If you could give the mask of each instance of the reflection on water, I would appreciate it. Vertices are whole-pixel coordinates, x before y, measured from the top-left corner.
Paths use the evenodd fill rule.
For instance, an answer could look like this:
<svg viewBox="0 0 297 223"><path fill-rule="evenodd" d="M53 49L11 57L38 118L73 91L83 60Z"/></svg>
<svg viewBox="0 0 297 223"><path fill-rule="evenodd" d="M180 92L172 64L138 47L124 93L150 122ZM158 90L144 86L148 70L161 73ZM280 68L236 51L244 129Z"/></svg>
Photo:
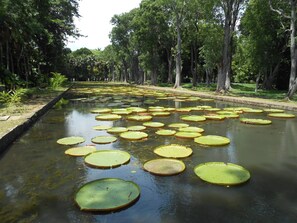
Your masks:
<svg viewBox="0 0 297 223"><path fill-rule="evenodd" d="M96 136L103 135L110 135L104 131L96 131L91 128L97 125L122 126L140 125L139 122L128 121L124 119L116 121L95 121L96 114L89 113L90 109L116 104L124 104L116 98L109 97L97 103L83 103L78 101L70 103L63 109L51 110L22 137L13 144L9 150L1 156L0 165L0 223L13 222L112 222L122 223L157 222L168 223L193 222L295 222L297 218L297 148L297 119L283 120L274 118L272 126L253 126L240 123L238 119L233 119L222 121L208 121L201 123L192 123L190 125L205 128L205 134L213 134L227 136L231 141L230 145L222 147L210 148L201 147L192 140L175 138L174 136L162 137L155 134L156 129L147 129L149 140L135 142L118 139L115 143L104 145L96 145L96 149L119 149L131 153L131 160L129 164L113 169L102 170L89 168L83 162L83 158L75 158L64 155L65 147L56 143L57 139L71 135L83 136L86 140L82 145L92 144L91 139ZM98 214L81 212L75 204L73 198L77 189L85 183L93 180L108 177L118 178L135 181L141 188L141 197L133 206L118 212L103 214ZM178 175L169 177L154 176L142 169L142 164L148 160L156 158L153 149L158 146L171 143L187 145L193 149L193 156L183 159L186 165L186 171ZM251 180L244 185L233 187L224 187L208 184L202 181L195 175L193 170L196 165L211 161L232 162L243 166L251 172ZM161 100L154 105L170 107L184 107L200 105L199 102L179 102L167 100ZM154 117L153 121L159 121L167 124L174 122L181 122L179 117L185 113L174 113L169 117ZM223 103L206 102L202 104L221 108L231 106ZM139 96L138 101L130 99L130 102L145 107L141 102L149 98ZM244 117L265 118L265 114L256 115L244 113ZM203 114L196 110L190 114Z"/></svg>

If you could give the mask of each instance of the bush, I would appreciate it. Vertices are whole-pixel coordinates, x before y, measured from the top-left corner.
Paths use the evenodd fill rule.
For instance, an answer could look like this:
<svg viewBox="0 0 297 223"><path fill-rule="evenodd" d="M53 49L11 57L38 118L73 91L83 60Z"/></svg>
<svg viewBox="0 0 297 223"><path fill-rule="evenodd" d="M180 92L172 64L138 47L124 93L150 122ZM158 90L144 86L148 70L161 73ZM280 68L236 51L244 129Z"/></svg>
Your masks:
<svg viewBox="0 0 297 223"><path fill-rule="evenodd" d="M3 91L4 92L0 92L0 103L7 104L12 104L20 102L27 97L27 89L19 88L21 89L11 90L7 92Z"/></svg>
<svg viewBox="0 0 297 223"><path fill-rule="evenodd" d="M61 73L55 72L51 72L53 76L53 77L50 78L50 88L55 89L59 88L59 87L63 86L63 85L67 80L67 78L63 75Z"/></svg>

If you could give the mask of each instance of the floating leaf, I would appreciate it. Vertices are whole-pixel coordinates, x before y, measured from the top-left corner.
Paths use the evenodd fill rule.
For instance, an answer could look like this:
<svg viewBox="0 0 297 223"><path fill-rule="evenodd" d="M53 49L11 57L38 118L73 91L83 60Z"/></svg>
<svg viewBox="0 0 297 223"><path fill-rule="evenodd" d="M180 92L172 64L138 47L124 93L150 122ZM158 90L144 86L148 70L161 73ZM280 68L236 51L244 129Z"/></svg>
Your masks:
<svg viewBox="0 0 297 223"><path fill-rule="evenodd" d="M151 115L154 116L170 116L170 114L172 113L168 112L162 111L164 112L152 112Z"/></svg>
<svg viewBox="0 0 297 223"><path fill-rule="evenodd" d="M226 145L230 143L230 140L228 138L220 136L212 135L208 135L206 136L202 136L194 139L195 142L201 145L208 146L221 146Z"/></svg>
<svg viewBox="0 0 297 223"><path fill-rule="evenodd" d="M254 109L248 108L250 109L244 109L242 110L246 113L263 113L263 110L261 109Z"/></svg>
<svg viewBox="0 0 297 223"><path fill-rule="evenodd" d="M111 109L107 108L99 108L97 109L93 109L89 112L94 113L107 113L111 112Z"/></svg>
<svg viewBox="0 0 297 223"><path fill-rule="evenodd" d="M192 126L188 126L188 127L179 128L179 131L190 132L196 132L200 133L204 132L204 129L197 127Z"/></svg>
<svg viewBox="0 0 297 223"><path fill-rule="evenodd" d="M155 128L159 128L164 126L164 123L158 122L146 122L142 124L145 125L143 126Z"/></svg>
<svg viewBox="0 0 297 223"><path fill-rule="evenodd" d="M90 140L94 143L99 144L106 144L114 142L118 139L117 138L113 136L98 136L93 138Z"/></svg>
<svg viewBox="0 0 297 223"><path fill-rule="evenodd" d="M188 107L184 108L176 108L176 112L189 112L193 109L191 108Z"/></svg>
<svg viewBox="0 0 297 223"><path fill-rule="evenodd" d="M110 168L117 167L124 164L129 162L130 160L130 154L124 151L118 150L100 150L102 151L97 151L90 154L86 156L84 160L86 164L87 164L93 167L100 168Z"/></svg>
<svg viewBox="0 0 297 223"><path fill-rule="evenodd" d="M135 126L131 126L127 127L128 131L141 131L146 129L146 127L141 125L137 125Z"/></svg>
<svg viewBox="0 0 297 223"><path fill-rule="evenodd" d="M203 116L194 115L190 115L188 116L184 116L180 118L185 121L198 122L204 121L207 119Z"/></svg>
<svg viewBox="0 0 297 223"><path fill-rule="evenodd" d="M94 126L93 129L99 131L106 130L110 128L111 128L111 126L99 125L98 126Z"/></svg>
<svg viewBox="0 0 297 223"><path fill-rule="evenodd" d="M294 114L284 113L272 113L268 114L269 117L282 118L295 118L295 115Z"/></svg>
<svg viewBox="0 0 297 223"><path fill-rule="evenodd" d="M230 163L216 162L207 162L209 163L204 163L196 166L194 169L195 174L200 178L205 181L213 184L224 185L236 185L241 184L249 180L250 178L250 172L241 166L234 164Z"/></svg>
<svg viewBox="0 0 297 223"><path fill-rule="evenodd" d="M121 119L121 116L116 114L107 114L105 115L98 115L94 118L97 120L104 120L102 121L111 120L116 120Z"/></svg>
<svg viewBox="0 0 297 223"><path fill-rule="evenodd" d="M268 125L272 123L272 121L270 120L256 119L242 118L239 120L243 123L247 124L262 125Z"/></svg>
<svg viewBox="0 0 297 223"><path fill-rule="evenodd" d="M138 107L131 107L126 109L136 113L145 112L147 111L147 109Z"/></svg>
<svg viewBox="0 0 297 223"><path fill-rule="evenodd" d="M160 129L162 130L159 130L155 132L157 135L166 136L171 136L175 134L177 132L174 130Z"/></svg>
<svg viewBox="0 0 297 223"><path fill-rule="evenodd" d="M171 144L169 145L165 145L158 147L155 150L154 148L154 153L162 157L171 158L184 158L190 156L192 153L192 149L188 147L180 145L175 144Z"/></svg>
<svg viewBox="0 0 297 223"><path fill-rule="evenodd" d="M128 110L124 108L120 109L113 109L111 113L113 114L124 115L128 115L132 113L132 111L130 110Z"/></svg>
<svg viewBox="0 0 297 223"><path fill-rule="evenodd" d="M149 115L136 115L132 116L129 116L128 115L127 120L136 121L150 121L153 117Z"/></svg>
<svg viewBox="0 0 297 223"><path fill-rule="evenodd" d="M140 189L137 184L131 181L126 181L121 179L113 178L105 178L93 181L92 181L82 186L78 191L75 196L75 201L81 209L79 210L88 211L112 211L121 209L126 207L136 201L140 194Z"/></svg>
<svg viewBox="0 0 297 223"><path fill-rule="evenodd" d="M128 131L130 132L125 132L120 134L120 137L124 139L133 140L140 140L148 137L148 134L144 132L136 131Z"/></svg>
<svg viewBox="0 0 297 223"><path fill-rule="evenodd" d="M109 133L122 133L127 131L129 130L125 127L114 127L110 128L106 131Z"/></svg>
<svg viewBox="0 0 297 223"><path fill-rule="evenodd" d="M80 156L84 156L88 154L96 151L96 147L94 146L83 146L81 147L77 147L71 148L66 150L65 153L67 155L78 157Z"/></svg>
<svg viewBox="0 0 297 223"><path fill-rule="evenodd" d="M148 161L144 164L143 168L147 171L154 174L159 175L166 176L175 175L180 173L184 171L186 167L184 163L182 161L174 159L156 159Z"/></svg>
<svg viewBox="0 0 297 223"><path fill-rule="evenodd" d="M180 131L176 133L175 136L179 138L190 138L188 139L193 138L191 139L198 137L202 136L201 135L200 133L196 132L190 132Z"/></svg>
<svg viewBox="0 0 297 223"><path fill-rule="evenodd" d="M208 114L209 115L205 115L204 117L209 120L224 120L225 118L226 117L222 115Z"/></svg>
<svg viewBox="0 0 297 223"><path fill-rule="evenodd" d="M173 124L169 124L168 127L175 128L179 128L188 127L189 125L190 124L182 123L171 123Z"/></svg>
<svg viewBox="0 0 297 223"><path fill-rule="evenodd" d="M74 145L82 143L86 140L82 137L70 136L72 137L68 137L62 138L58 140L57 141L58 144L65 145Z"/></svg>
<svg viewBox="0 0 297 223"><path fill-rule="evenodd" d="M264 109L264 112L273 113L282 113L285 111L281 109Z"/></svg>

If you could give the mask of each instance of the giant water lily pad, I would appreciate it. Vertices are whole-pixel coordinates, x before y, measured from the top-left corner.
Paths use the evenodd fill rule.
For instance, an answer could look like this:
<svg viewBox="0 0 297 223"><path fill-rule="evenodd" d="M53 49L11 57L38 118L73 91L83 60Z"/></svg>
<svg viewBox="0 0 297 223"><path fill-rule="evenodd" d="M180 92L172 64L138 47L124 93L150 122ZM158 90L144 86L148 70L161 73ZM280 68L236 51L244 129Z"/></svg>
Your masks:
<svg viewBox="0 0 297 223"><path fill-rule="evenodd" d="M192 153L193 152L191 148L185 146L174 144L168 144L170 145L166 145L160 146L155 149L154 148L154 153L162 157L169 158L182 158L189 157Z"/></svg>
<svg viewBox="0 0 297 223"><path fill-rule="evenodd" d="M129 116L128 115L127 120L136 121L150 121L153 117L150 115L132 115L134 116Z"/></svg>
<svg viewBox="0 0 297 223"><path fill-rule="evenodd" d="M117 138L113 136L98 136L93 138L90 140L94 143L99 144L106 144L114 142L118 139Z"/></svg>
<svg viewBox="0 0 297 223"><path fill-rule="evenodd" d="M98 115L94 118L97 120L107 121L110 120L117 120L121 119L121 116L116 114L108 114L104 115Z"/></svg>
<svg viewBox="0 0 297 223"><path fill-rule="evenodd" d="M74 136L70 136L72 137L68 137L62 138L58 140L57 141L58 144L65 145L74 145L82 143L86 140L82 137Z"/></svg>
<svg viewBox="0 0 297 223"><path fill-rule="evenodd" d="M96 147L94 146L83 146L81 147L77 147L71 148L66 150L65 153L67 155L78 157L80 156L84 156L88 154L96 151Z"/></svg>
<svg viewBox="0 0 297 223"><path fill-rule="evenodd" d="M111 113L113 114L124 115L128 115L132 113L132 111L124 108L120 109L113 109Z"/></svg>
<svg viewBox="0 0 297 223"><path fill-rule="evenodd" d="M113 178L105 178L93 181L92 181L82 186L78 191L75 196L75 202L77 203L81 210L86 211L112 211L121 209L131 204L136 201L140 194L140 189L137 184L131 181L126 181L121 179Z"/></svg>
<svg viewBox="0 0 297 223"><path fill-rule="evenodd" d="M171 113L169 112L164 111L162 112L152 112L151 115L154 116L170 116Z"/></svg>
<svg viewBox="0 0 297 223"><path fill-rule="evenodd" d="M106 131L109 133L120 133L128 131L129 130L125 127L114 127L110 128Z"/></svg>
<svg viewBox="0 0 297 223"><path fill-rule="evenodd" d="M135 126L131 126L127 127L128 131L141 131L146 129L146 127L142 125L137 125Z"/></svg>
<svg viewBox="0 0 297 223"><path fill-rule="evenodd" d="M264 112L273 113L282 113L285 111L281 109L275 109L271 108L269 109L264 109Z"/></svg>
<svg viewBox="0 0 297 223"><path fill-rule="evenodd" d="M222 115L208 114L209 115L205 115L204 117L209 120L218 120L218 121L226 119L224 118L226 117Z"/></svg>
<svg viewBox="0 0 297 223"><path fill-rule="evenodd" d="M177 132L174 130L162 129L160 130L159 130L155 132L157 135L166 136L171 136L175 134Z"/></svg>
<svg viewBox="0 0 297 223"><path fill-rule="evenodd" d="M204 132L204 129L197 127L193 126L189 126L187 127L179 128L179 131L190 132L196 132L200 133Z"/></svg>
<svg viewBox="0 0 297 223"><path fill-rule="evenodd" d="M184 116L180 118L185 121L198 122L204 121L207 119L203 116L193 115L187 115L189 116Z"/></svg>
<svg viewBox="0 0 297 223"><path fill-rule="evenodd" d="M272 123L272 121L271 120L257 119L242 118L239 120L243 123L247 124L260 125L268 125Z"/></svg>
<svg viewBox="0 0 297 223"><path fill-rule="evenodd" d="M268 115L269 117L282 118L293 118L296 116L294 114L284 113L269 113Z"/></svg>
<svg viewBox="0 0 297 223"><path fill-rule="evenodd" d="M111 128L111 126L103 125L97 125L99 126L94 126L93 129L99 131L106 130Z"/></svg>
<svg viewBox="0 0 297 223"><path fill-rule="evenodd" d="M97 109L93 109L89 112L94 113L107 113L111 112L111 109L107 108L99 108Z"/></svg>
<svg viewBox="0 0 297 223"><path fill-rule="evenodd" d="M174 159L156 159L148 161L144 164L143 168L147 171L154 174L158 175L167 176L171 175L175 175L184 171L186 167L184 163L182 161Z"/></svg>
<svg viewBox="0 0 297 223"><path fill-rule="evenodd" d="M144 139L148 137L148 134L144 132L136 131L128 131L130 132L125 132L120 134L120 137L124 139L131 140L139 140Z"/></svg>
<svg viewBox="0 0 297 223"><path fill-rule="evenodd" d="M187 127L190 125L186 123L171 123L173 124L169 124L168 127L175 128L180 128Z"/></svg>
<svg viewBox="0 0 297 223"><path fill-rule="evenodd" d="M221 146L226 145L230 143L230 139L229 139L225 137L214 135L208 135L206 136L202 136L194 139L195 142L201 145L208 146Z"/></svg>
<svg viewBox="0 0 297 223"><path fill-rule="evenodd" d="M186 138L191 139L196 138L201 136L201 134L197 132L192 132L180 131L176 133L175 136L179 138Z"/></svg>
<svg viewBox="0 0 297 223"><path fill-rule="evenodd" d="M147 122L143 123L144 126L154 128L159 128L164 126L164 123L158 122Z"/></svg>
<svg viewBox="0 0 297 223"><path fill-rule="evenodd" d="M253 109L249 108L248 109L244 109L242 110L246 113L263 113L263 110L261 109Z"/></svg>
<svg viewBox="0 0 297 223"><path fill-rule="evenodd" d="M117 167L124 164L129 162L130 160L130 154L124 151L118 150L103 150L95 152L94 152L86 156L84 160L86 164L87 164L93 167L100 168L108 168Z"/></svg>
<svg viewBox="0 0 297 223"><path fill-rule="evenodd" d="M241 166L234 164L230 163L216 162L207 162L209 163L204 163L196 166L194 169L195 174L200 178L205 181L213 184L224 185L228 186L229 185L236 185L241 184L249 180L250 178L250 172Z"/></svg>

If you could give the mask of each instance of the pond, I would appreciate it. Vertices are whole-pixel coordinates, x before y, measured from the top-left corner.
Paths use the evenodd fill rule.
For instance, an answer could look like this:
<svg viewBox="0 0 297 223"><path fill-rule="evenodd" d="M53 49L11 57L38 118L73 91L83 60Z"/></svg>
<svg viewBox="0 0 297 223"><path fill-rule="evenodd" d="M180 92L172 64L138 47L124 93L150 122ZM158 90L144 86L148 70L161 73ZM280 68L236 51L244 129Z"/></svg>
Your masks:
<svg viewBox="0 0 297 223"><path fill-rule="evenodd" d="M139 122L126 120L126 116L114 121L101 121L94 119L98 114L91 113L91 109L104 108L123 108L131 106L145 108L149 106L160 106L168 108L183 108L199 106L209 106L222 109L228 107L245 106L213 101L201 101L188 95L184 97L125 87L100 86L96 88L86 87L81 89L83 95L74 91L68 95L69 103L51 110L20 138L0 157L0 222L60 222L78 222L102 223L108 222L127 223L152 222L156 223L207 222L297 222L297 118L289 119L268 118L266 113L242 113L240 117L273 120L271 125L252 125L241 123L238 118L226 119L221 121L209 120L201 122L187 122L180 119L184 115L203 115L206 111L172 112L169 116L153 117L153 121L165 123L165 130L170 123L187 123L205 130L204 135L216 135L229 137L230 145L215 147L202 147L191 139L184 139L173 136L160 136L156 134L157 128L148 128L144 130L148 135L147 140L133 141L122 139L116 133L117 141L109 144L96 144L96 150L122 150L128 152L131 156L130 162L117 168L107 169L98 169L85 165L83 158L64 155L65 150L71 147L57 144L58 139L69 136L81 136L86 140L82 145L90 145L93 137L109 134L105 131L97 131L92 128L99 125L124 127L143 124ZM135 182L141 189L140 197L134 204L121 210L107 213L82 212L74 201L75 194L84 183L103 178L118 178ZM186 170L178 175L170 176L156 176L144 170L143 165L146 161L159 158L153 151L156 147L170 144L177 144L189 147L194 151L190 157L180 159L186 164ZM251 176L250 180L242 185L232 186L223 186L211 184L201 180L194 172L195 166L207 162L231 162L242 166L250 172Z"/></svg>

